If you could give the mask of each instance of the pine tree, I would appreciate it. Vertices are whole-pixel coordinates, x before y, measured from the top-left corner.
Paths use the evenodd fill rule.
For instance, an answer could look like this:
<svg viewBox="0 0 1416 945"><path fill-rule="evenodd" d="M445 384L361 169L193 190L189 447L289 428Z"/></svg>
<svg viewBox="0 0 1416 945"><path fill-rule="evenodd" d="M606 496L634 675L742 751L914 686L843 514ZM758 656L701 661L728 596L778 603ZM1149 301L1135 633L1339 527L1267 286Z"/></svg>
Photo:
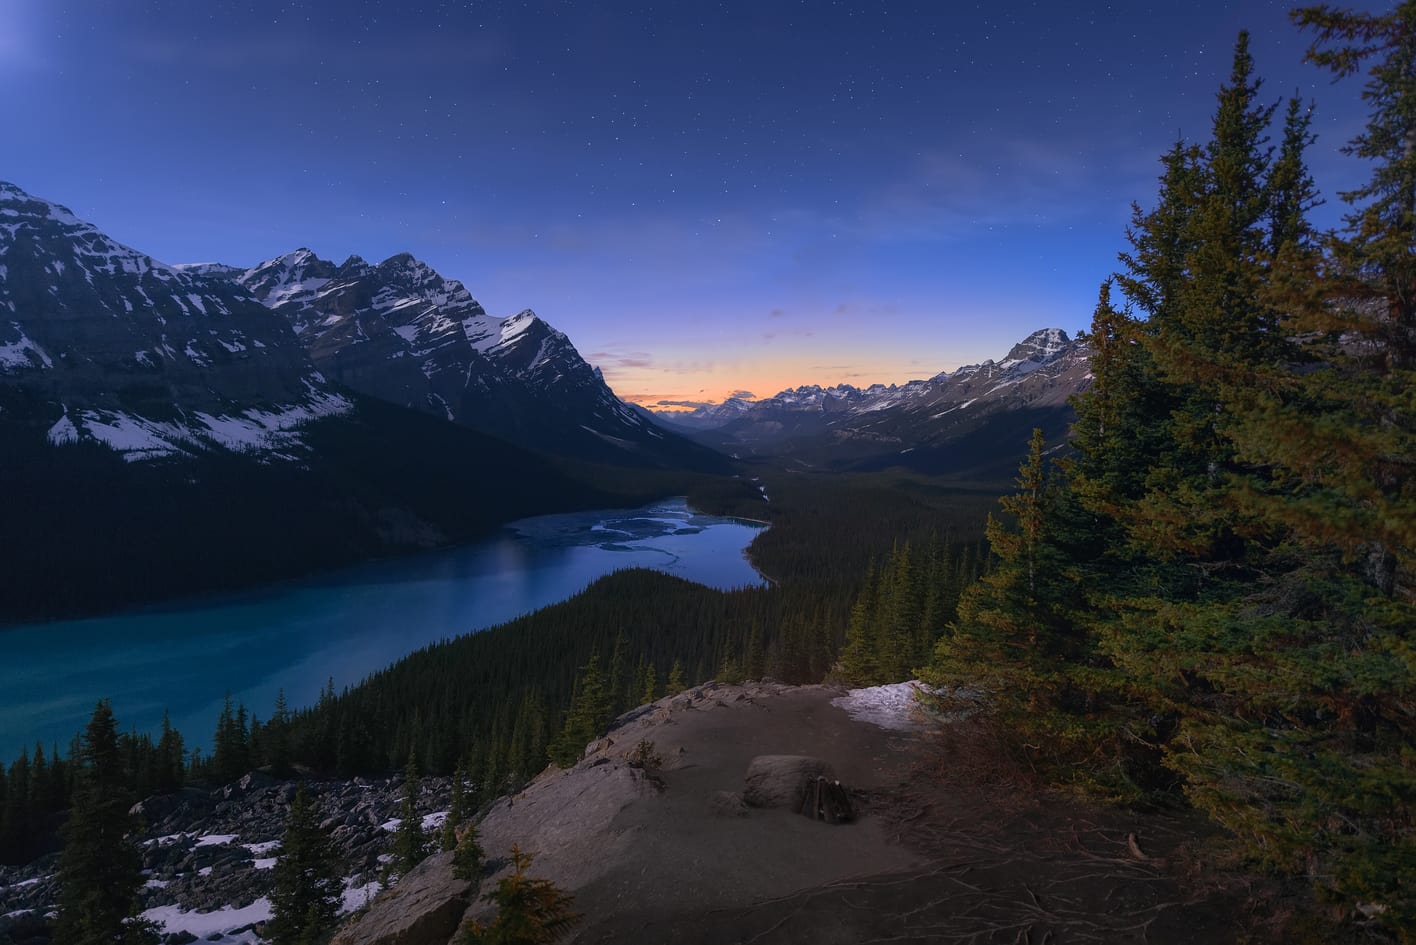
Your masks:
<svg viewBox="0 0 1416 945"><path fill-rule="evenodd" d="M687 686L685 679L685 670L681 660L675 659L671 667L666 687L665 694L670 696L679 694L686 690Z"/></svg>
<svg viewBox="0 0 1416 945"><path fill-rule="evenodd" d="M171 793L181 789L185 780L185 749L181 734L171 725L168 711L164 710L160 737L156 747L157 759L156 789L158 793Z"/></svg>
<svg viewBox="0 0 1416 945"><path fill-rule="evenodd" d="M116 725L109 702L99 702L81 740L79 778L68 823L64 826L64 848L57 868L61 891L54 939L63 945L148 945L156 942L156 927L138 917L139 891L142 885L140 853L128 835L139 826L128 812L133 802L123 770Z"/></svg>
<svg viewBox="0 0 1416 945"><path fill-rule="evenodd" d="M882 676L879 657L878 612L879 580L873 563L866 572L863 585L852 607L839 664L839 671L842 678L851 685L866 686L878 684Z"/></svg>
<svg viewBox="0 0 1416 945"><path fill-rule="evenodd" d="M459 764L452 777L449 811L440 833L439 846L442 851L454 850L457 845L457 830L467 818L465 786L465 772Z"/></svg>
<svg viewBox="0 0 1416 945"><path fill-rule="evenodd" d="M400 821L395 833L393 848L392 868L400 877L405 877L429 855L429 843L416 807L421 785L416 756L411 752L405 769L404 795L400 816Z"/></svg>
<svg viewBox="0 0 1416 945"><path fill-rule="evenodd" d="M589 662L583 667L560 733L550 747L550 759L561 768L572 767L582 755L587 744L602 733L611 720L610 696L606 689L606 681L597 652L592 652Z"/></svg>
<svg viewBox="0 0 1416 945"><path fill-rule="evenodd" d="M278 691L272 715L265 728L264 746L265 752L265 760L270 767L272 776L281 778L289 776L292 770L291 765L290 727L291 719L283 688Z"/></svg>
<svg viewBox="0 0 1416 945"><path fill-rule="evenodd" d="M474 922L464 928L461 940L464 945L551 945L567 934L582 918L572 911L573 897L564 893L549 881L525 876L532 858L514 845L511 852L513 872L498 882L496 890L487 897L498 909L495 919L488 927Z"/></svg>
<svg viewBox="0 0 1416 945"><path fill-rule="evenodd" d="M931 664L920 671L923 679L941 690L938 703L948 710L975 710L981 692L984 710L1001 720L1040 761L1064 766L1091 755L1105 736L1081 719L1079 709L1093 699L1101 678L1091 664L1091 640L1075 618L1081 606L1075 575L1067 569L1068 552L1059 535L1063 494L1050 480L1043 456L1045 440L1041 429L1035 429L1016 482L1019 491L999 502L1009 521L988 517L987 536L998 564L963 594L951 633L938 642Z"/></svg>
<svg viewBox="0 0 1416 945"><path fill-rule="evenodd" d="M292 804L279 856L273 871L271 894L272 918L264 927L263 937L273 945L314 945L327 939L334 929L342 891L338 858L329 837L319 829L317 815L302 786L298 789Z"/></svg>

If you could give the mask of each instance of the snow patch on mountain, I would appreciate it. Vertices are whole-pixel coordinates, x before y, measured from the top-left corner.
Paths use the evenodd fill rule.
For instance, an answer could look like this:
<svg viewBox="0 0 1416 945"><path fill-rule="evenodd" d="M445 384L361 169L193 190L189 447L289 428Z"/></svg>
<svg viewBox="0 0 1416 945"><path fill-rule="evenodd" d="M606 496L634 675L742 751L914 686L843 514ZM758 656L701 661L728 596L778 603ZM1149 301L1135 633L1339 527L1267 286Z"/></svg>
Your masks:
<svg viewBox="0 0 1416 945"><path fill-rule="evenodd" d="M21 369L53 368L53 360L44 349L26 335L21 325L17 322L10 322L13 333L18 336L17 340L0 344L0 373L10 373Z"/></svg>

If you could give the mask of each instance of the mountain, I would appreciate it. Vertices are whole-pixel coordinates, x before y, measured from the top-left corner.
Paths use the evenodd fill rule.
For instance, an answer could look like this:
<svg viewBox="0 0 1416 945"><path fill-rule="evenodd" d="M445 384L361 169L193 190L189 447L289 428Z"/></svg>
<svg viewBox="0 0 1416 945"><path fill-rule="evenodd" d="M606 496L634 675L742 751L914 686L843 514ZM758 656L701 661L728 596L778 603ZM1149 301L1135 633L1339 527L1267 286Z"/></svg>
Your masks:
<svg viewBox="0 0 1416 945"><path fill-rule="evenodd" d="M733 400L688 412L659 414L660 421L706 444L738 456L764 458L798 467L865 470L899 466L930 473L982 479L1006 478L1016 469L1017 459L1033 426L1041 426L1054 445L1062 442L1072 415L1068 398L1086 388L1091 378L1088 346L1051 327L1033 333L1015 345L1000 362L988 361L901 385L798 387L755 402Z"/></svg>
<svg viewBox="0 0 1416 945"><path fill-rule="evenodd" d="M302 248L240 272L204 264L201 268L215 281L233 281L289 323L317 367L332 380L367 395L437 416L535 450L606 464L661 467L722 468L721 457L666 430L623 403L565 336L528 309L506 318L491 317L460 282L449 280L405 252L373 265L356 256L335 265Z"/></svg>
<svg viewBox="0 0 1416 945"><path fill-rule="evenodd" d="M172 267L116 242L63 207L30 195L10 183L0 186L0 517L0 622L81 613L178 594L259 583L325 566L457 541L524 515L622 502L533 453L488 435L341 388L315 365L286 313L273 311L220 265ZM506 335L534 337L531 319L504 322ZM299 294L300 285L273 279L265 292Z"/></svg>
<svg viewBox="0 0 1416 945"><path fill-rule="evenodd" d="M29 196L13 185L0 183L0 403L9 401L10 422L27 417L29 410L57 412L45 435L52 444L98 442L134 460L201 452L216 448L289 456L299 450L299 426L315 418L348 413L353 404L326 381L289 337L288 327L237 287L190 275L117 243L64 208Z"/></svg>

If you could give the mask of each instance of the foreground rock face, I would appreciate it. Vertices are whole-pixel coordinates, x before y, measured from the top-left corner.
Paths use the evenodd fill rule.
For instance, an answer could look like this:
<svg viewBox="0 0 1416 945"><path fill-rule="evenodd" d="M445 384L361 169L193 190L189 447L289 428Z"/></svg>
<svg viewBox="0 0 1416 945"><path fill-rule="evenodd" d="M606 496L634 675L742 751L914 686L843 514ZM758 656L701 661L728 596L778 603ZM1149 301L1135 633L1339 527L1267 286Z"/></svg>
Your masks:
<svg viewBox="0 0 1416 945"><path fill-rule="evenodd" d="M895 871L918 865L920 858L886 837L882 819L869 816L847 828L830 828L790 812L804 776L835 772L854 787L882 787L899 777L903 756L889 750L890 733L854 721L829 702L843 691L826 687L790 687L768 681L735 687L710 683L629 712L569 770L548 769L521 792L496 802L477 828L489 862L481 887L485 895L506 872L513 843L534 858L529 872L573 893L584 921L572 941L633 942L637 922L670 922L726 907L737 907L870 873ZM395 945L370 931L408 920L409 904L379 899L362 922L340 934L339 945ZM639 745L647 740L663 763L647 771L639 762ZM466 918L489 919L492 908L480 897L471 903ZM677 930L655 941L689 941ZM744 804L745 792L757 806Z"/></svg>
<svg viewBox="0 0 1416 945"><path fill-rule="evenodd" d="M452 873L452 852L446 852L430 857L378 898L376 907L357 919L335 936L331 945L441 945L454 935L474 891L472 882L458 879Z"/></svg>

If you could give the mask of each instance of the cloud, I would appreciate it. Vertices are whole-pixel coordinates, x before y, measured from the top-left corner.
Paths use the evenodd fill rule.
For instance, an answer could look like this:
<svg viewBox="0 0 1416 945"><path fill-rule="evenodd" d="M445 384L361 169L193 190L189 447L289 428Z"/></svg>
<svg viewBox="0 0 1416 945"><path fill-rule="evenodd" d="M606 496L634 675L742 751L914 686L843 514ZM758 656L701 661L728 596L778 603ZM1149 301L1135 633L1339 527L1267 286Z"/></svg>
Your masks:
<svg viewBox="0 0 1416 945"><path fill-rule="evenodd" d="M755 394L753 392L745 390L735 390L729 394L729 397L744 400L753 400L757 399Z"/></svg>
<svg viewBox="0 0 1416 945"><path fill-rule="evenodd" d="M622 352L600 351L587 354L585 359L605 369L648 369L654 366L653 354L645 352Z"/></svg>
<svg viewBox="0 0 1416 945"><path fill-rule="evenodd" d="M656 402L655 406L677 407L695 409L715 406L715 403L711 401L698 401L661 399Z"/></svg>
<svg viewBox="0 0 1416 945"><path fill-rule="evenodd" d="M781 308L773 308L768 314L768 318L778 318L785 317L787 314L785 310Z"/></svg>

